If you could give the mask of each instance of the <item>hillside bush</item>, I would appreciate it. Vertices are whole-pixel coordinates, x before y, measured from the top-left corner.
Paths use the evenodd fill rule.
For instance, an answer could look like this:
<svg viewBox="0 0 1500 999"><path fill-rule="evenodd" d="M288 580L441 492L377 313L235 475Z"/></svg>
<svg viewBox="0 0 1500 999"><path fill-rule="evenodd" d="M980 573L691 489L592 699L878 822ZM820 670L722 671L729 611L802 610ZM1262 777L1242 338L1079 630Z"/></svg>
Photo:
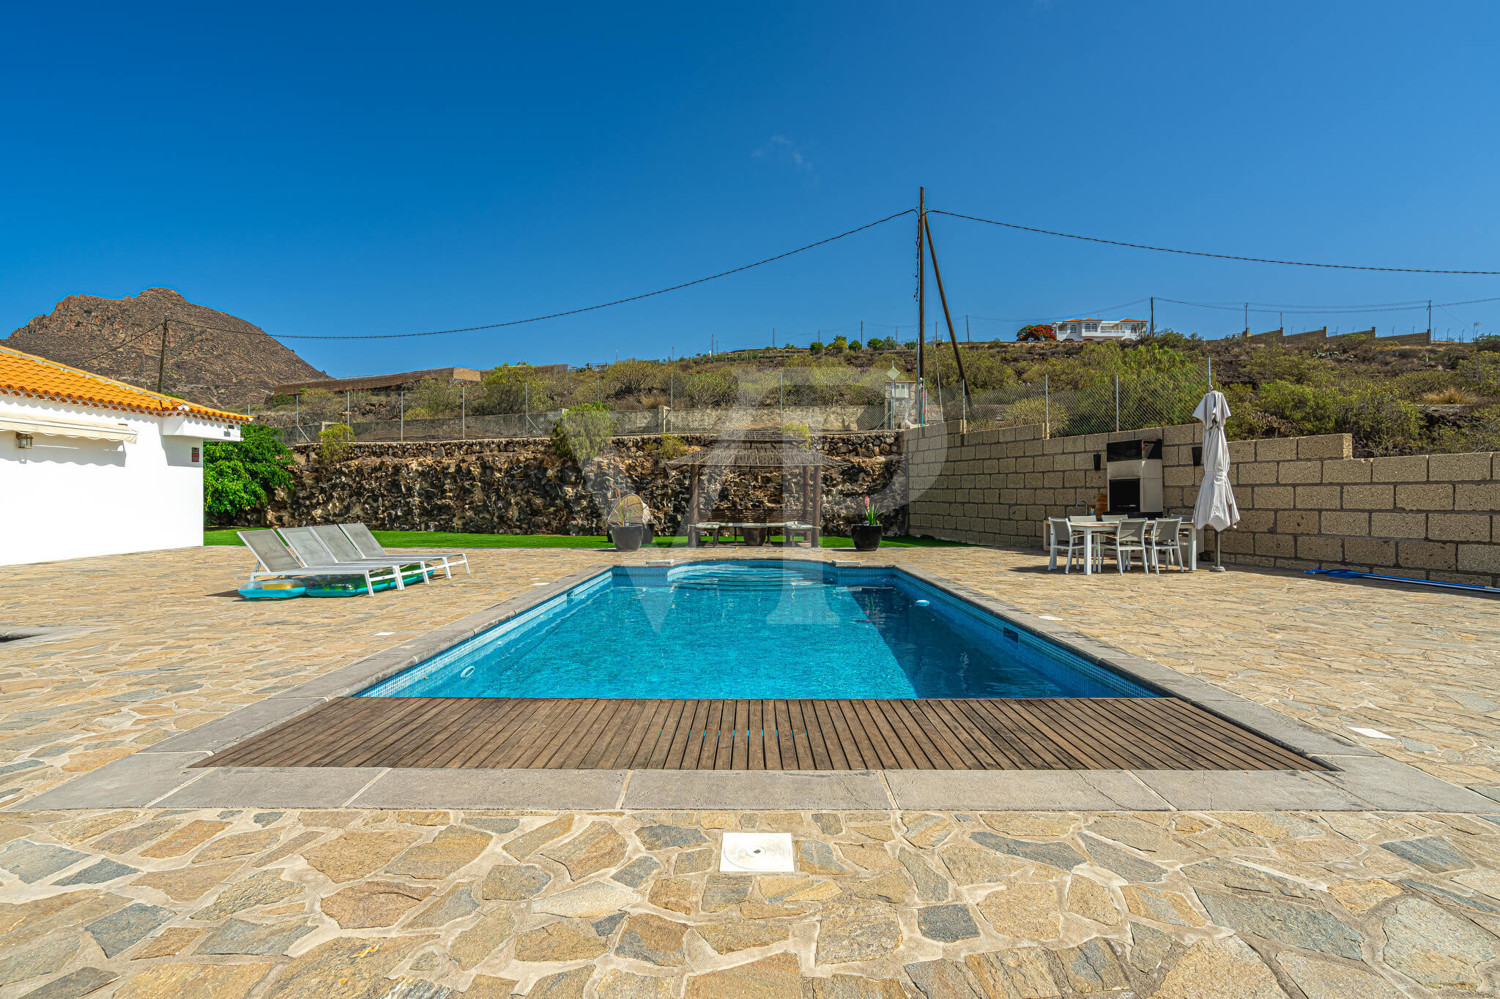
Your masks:
<svg viewBox="0 0 1500 999"><path fill-rule="evenodd" d="M459 413L463 390L451 380L434 377L425 377L406 393L406 416L413 419L438 418Z"/></svg>
<svg viewBox="0 0 1500 999"><path fill-rule="evenodd" d="M1500 396L1500 353L1483 352L1459 362L1458 373L1461 379L1485 396Z"/></svg>
<svg viewBox="0 0 1500 999"><path fill-rule="evenodd" d="M341 423L337 423L322 430L318 435L318 448L317 453L320 463L331 464L344 460L352 451L352 446L355 441L355 435L351 427Z"/></svg>
<svg viewBox="0 0 1500 999"><path fill-rule="evenodd" d="M1261 386L1254 404L1259 410L1284 422L1290 435L1316 435L1333 433L1338 425L1339 401L1337 393L1329 389L1277 379Z"/></svg>
<svg viewBox="0 0 1500 999"><path fill-rule="evenodd" d="M556 454L561 458L574 460L581 464L593 460L608 446L615 432L617 421L603 403L588 403L564 411L552 428L551 439Z"/></svg>
<svg viewBox="0 0 1500 999"><path fill-rule="evenodd" d="M669 461L688 453L689 448L682 438L669 432L662 435L658 449L658 455L662 461Z"/></svg>
<svg viewBox="0 0 1500 999"><path fill-rule="evenodd" d="M282 441L282 432L277 428L256 424L242 426L240 442L222 442L206 441L204 445L204 502L205 520L211 524L263 523L265 509L275 488L292 486L293 455Z"/></svg>
<svg viewBox="0 0 1500 999"><path fill-rule="evenodd" d="M795 438L799 441L800 445L811 448L812 438L811 429L807 424L789 421L783 424L780 429L783 436Z"/></svg>
<svg viewBox="0 0 1500 999"><path fill-rule="evenodd" d="M725 406L732 404L735 400L737 392L737 383L732 373L726 369L695 372L688 375L682 380L683 393L693 405L702 407Z"/></svg>

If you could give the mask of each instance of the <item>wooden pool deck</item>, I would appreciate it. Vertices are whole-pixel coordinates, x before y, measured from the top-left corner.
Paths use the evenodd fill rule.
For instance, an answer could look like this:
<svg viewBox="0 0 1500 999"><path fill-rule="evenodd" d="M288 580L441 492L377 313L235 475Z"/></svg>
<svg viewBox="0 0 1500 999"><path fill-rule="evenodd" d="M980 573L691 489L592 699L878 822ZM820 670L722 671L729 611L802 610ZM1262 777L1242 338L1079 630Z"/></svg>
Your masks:
<svg viewBox="0 0 1500 999"><path fill-rule="evenodd" d="M762 700L680 699L557 699L341 697L195 764L208 767L385 767L389 768L739 770L1324 770L1319 764L1179 698Z"/></svg>

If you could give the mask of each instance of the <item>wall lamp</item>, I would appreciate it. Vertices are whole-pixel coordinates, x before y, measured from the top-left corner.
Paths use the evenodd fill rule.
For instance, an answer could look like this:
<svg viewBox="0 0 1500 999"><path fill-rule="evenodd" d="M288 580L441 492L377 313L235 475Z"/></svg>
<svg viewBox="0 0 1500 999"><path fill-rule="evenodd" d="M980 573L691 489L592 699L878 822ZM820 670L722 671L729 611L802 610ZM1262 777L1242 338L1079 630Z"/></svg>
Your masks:
<svg viewBox="0 0 1500 999"><path fill-rule="evenodd" d="M15 436L16 438L16 444L19 449L29 449L33 447L33 436L28 433L17 432Z"/></svg>

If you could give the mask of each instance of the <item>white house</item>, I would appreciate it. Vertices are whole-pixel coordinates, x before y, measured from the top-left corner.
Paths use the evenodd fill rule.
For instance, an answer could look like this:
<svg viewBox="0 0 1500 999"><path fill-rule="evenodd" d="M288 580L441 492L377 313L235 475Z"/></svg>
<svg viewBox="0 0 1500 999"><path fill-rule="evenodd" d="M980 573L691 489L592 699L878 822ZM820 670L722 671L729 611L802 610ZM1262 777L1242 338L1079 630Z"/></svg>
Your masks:
<svg viewBox="0 0 1500 999"><path fill-rule="evenodd" d="M1146 331L1148 326L1146 321L1131 319L1106 320L1090 317L1083 317L1066 320L1053 324L1057 340L1115 341L1133 339Z"/></svg>
<svg viewBox="0 0 1500 999"><path fill-rule="evenodd" d="M107 554L199 546L203 538L203 447L205 440L237 441L247 417L200 406L9 348L0 346L0 566Z"/></svg>

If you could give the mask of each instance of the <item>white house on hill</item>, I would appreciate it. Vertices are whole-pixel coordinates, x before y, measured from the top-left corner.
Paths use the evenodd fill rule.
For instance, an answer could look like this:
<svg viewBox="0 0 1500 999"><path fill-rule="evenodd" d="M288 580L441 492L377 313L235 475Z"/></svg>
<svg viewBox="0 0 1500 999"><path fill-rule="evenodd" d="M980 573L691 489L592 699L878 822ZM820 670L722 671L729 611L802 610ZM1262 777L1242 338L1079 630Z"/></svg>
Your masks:
<svg viewBox="0 0 1500 999"><path fill-rule="evenodd" d="M1146 331L1148 326L1147 321L1132 319L1105 320L1098 318L1087 317L1066 320L1053 324L1057 340L1112 341L1133 339Z"/></svg>
<svg viewBox="0 0 1500 999"><path fill-rule="evenodd" d="M203 446L206 440L237 441L248 417L200 406L9 348L0 346L0 565L42 562L96 555L199 546L203 537Z"/></svg>

